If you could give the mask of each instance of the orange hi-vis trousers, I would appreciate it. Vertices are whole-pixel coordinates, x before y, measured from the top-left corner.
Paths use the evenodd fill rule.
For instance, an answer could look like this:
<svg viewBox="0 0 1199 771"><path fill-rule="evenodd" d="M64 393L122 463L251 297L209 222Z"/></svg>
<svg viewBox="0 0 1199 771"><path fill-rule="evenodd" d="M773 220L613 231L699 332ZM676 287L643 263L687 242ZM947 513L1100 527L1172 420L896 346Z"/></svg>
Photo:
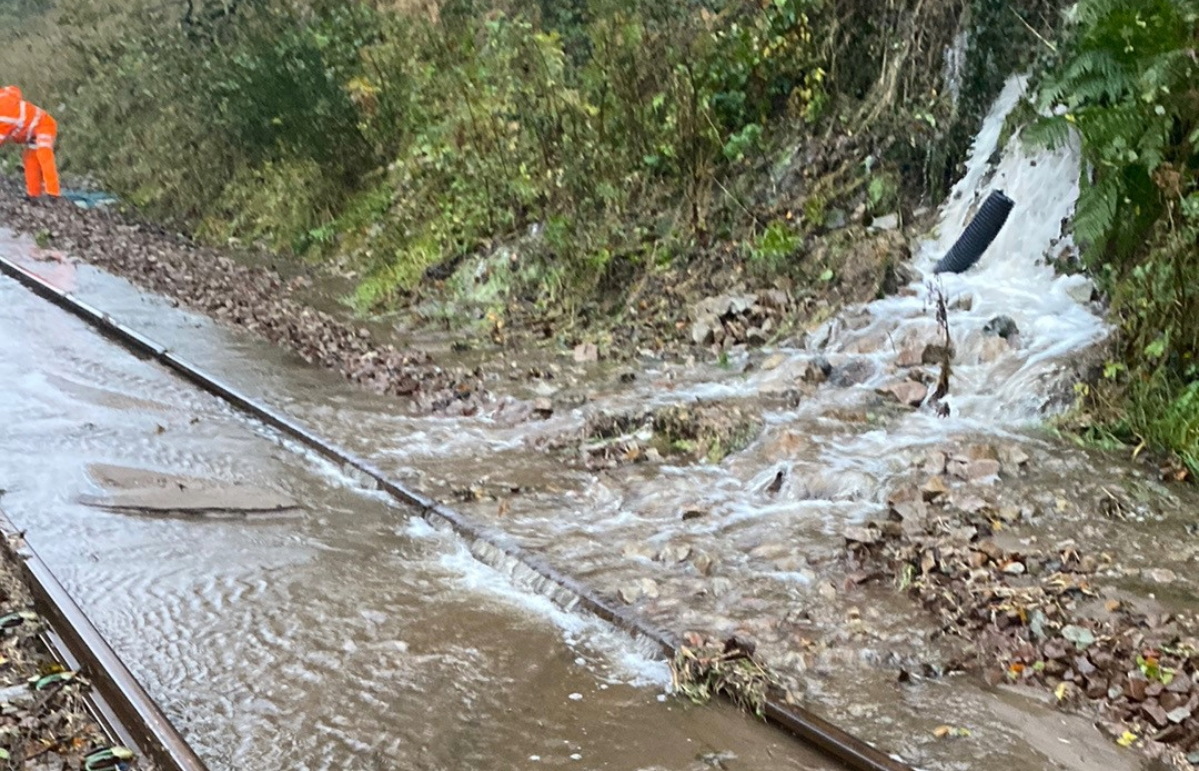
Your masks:
<svg viewBox="0 0 1199 771"><path fill-rule="evenodd" d="M44 114L32 142L27 142L23 155L23 159L27 191L30 196L37 197L44 193L56 197L61 194L54 150L57 133L56 122L48 114Z"/></svg>

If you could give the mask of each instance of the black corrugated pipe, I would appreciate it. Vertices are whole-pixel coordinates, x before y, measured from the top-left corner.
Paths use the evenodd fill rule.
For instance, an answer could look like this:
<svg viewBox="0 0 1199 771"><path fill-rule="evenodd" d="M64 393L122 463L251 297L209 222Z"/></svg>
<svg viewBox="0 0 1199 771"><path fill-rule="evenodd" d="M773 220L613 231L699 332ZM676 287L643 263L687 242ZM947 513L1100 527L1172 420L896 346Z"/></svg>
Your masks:
<svg viewBox="0 0 1199 771"><path fill-rule="evenodd" d="M992 242L1005 223L1014 205L1013 201L1002 192L997 190L992 192L962 234L949 251L936 265L933 270L934 274L945 273L963 273L975 264Z"/></svg>

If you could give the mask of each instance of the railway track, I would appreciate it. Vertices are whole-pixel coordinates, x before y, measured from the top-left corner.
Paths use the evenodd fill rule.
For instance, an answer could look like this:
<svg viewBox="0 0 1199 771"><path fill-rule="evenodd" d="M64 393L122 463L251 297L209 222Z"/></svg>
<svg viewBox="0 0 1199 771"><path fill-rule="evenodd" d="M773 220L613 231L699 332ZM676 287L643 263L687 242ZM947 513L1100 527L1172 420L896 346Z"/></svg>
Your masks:
<svg viewBox="0 0 1199 771"><path fill-rule="evenodd" d="M567 611L583 609L635 637L649 639L668 657L674 656L682 641L593 592L590 588L512 542L503 533L483 526L392 478L365 459L332 444L291 419L203 371L170 350L10 260L0 256L0 271L41 297L75 315L135 354L154 360L204 390L219 397L255 419L339 465L346 472L383 491L399 503L412 508L435 528L452 530L469 544L472 554L483 563L501 571L520 586L545 595ZM164 771L202 771L203 765L90 625L40 561L33 561L58 590L45 592L51 619L60 616L92 631L79 635L80 658L94 657L98 667L108 666L114 674L110 711L133 739L144 736L137 746L160 762ZM767 720L854 771L912 771L908 765L798 705L787 703L781 693L769 693L763 707ZM71 603L55 612L53 603Z"/></svg>
<svg viewBox="0 0 1199 771"><path fill-rule="evenodd" d="M16 560L33 597L35 612L48 623L41 636L48 651L67 671L83 673L92 685L86 696L86 707L114 747L130 749L151 760L158 771L209 771L205 765L125 666L43 561L24 540L23 535L4 512L0 510L0 535L6 539L8 551Z"/></svg>

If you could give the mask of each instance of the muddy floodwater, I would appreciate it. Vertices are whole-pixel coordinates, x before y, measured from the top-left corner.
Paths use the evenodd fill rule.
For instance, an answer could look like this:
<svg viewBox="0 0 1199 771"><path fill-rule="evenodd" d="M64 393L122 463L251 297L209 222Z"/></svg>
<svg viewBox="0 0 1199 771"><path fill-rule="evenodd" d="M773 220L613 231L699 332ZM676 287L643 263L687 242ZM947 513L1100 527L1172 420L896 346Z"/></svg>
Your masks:
<svg viewBox="0 0 1199 771"><path fill-rule="evenodd" d="M1078 150L999 146L1003 122L1027 84L1013 77L988 115L961 178L928 232L911 233L913 279L888 297L845 310L814 329L766 347L686 362L648 357L619 369L553 352L491 351L483 377L500 400L472 417L433 417L402 400L358 389L245 332L234 331L119 279L0 231L0 251L239 389L515 542L660 628L747 639L803 704L922 769L1143 769L1146 759L1095 730L1095 713L1061 709L1049 692L970 676L996 661L958 661L936 619L897 589L899 575L856 580L845 560L847 535L888 514L897 494L931 482L955 510L993 511L1004 549L1065 549L1093 556L1095 595L1147 611L1199 608L1199 540L1186 528L1199 504L1191 491L1166 488L1143 466L1068 445L1043 429L1043 419L1071 403L1072 385L1110 332L1088 279L1054 270L1075 251L1065 230L1078 195ZM824 768L787 738L723 707L695 710L664 696L667 668L624 637L517 590L470 558L464 547L176 378L103 340L72 318L6 281L0 283L0 447L5 506L214 768L642 768ZM710 413L747 416L754 430L730 452L688 457L657 453L647 412L691 409L701 402ZM989 194L1000 189L1017 202L1007 225L975 269L933 279L931 270ZM407 339L401 330L396 342L431 347L438 361L455 364L450 338ZM946 398L933 399L948 333L953 365ZM542 400L536 416L512 408L514 400ZM732 295L707 304L726 309L754 301Z"/></svg>
<svg viewBox="0 0 1199 771"><path fill-rule="evenodd" d="M520 594L470 558L464 546L341 476L338 471L277 442L259 428L155 365L136 358L9 280L0 281L0 481L4 506L142 682L214 771L229 769L511 769L523 768L698 769L723 761L731 768L827 769L828 765L777 732L728 708L699 709L661 700L668 672L629 641L586 618L567 616L539 598ZM202 506L188 509L170 496L201 480Z"/></svg>

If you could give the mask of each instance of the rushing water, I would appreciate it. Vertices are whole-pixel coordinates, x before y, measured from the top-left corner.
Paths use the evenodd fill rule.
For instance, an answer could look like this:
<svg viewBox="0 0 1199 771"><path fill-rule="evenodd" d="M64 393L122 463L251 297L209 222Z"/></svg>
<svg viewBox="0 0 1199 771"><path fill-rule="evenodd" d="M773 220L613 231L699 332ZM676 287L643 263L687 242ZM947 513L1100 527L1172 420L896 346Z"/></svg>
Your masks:
<svg viewBox="0 0 1199 771"><path fill-rule="evenodd" d="M728 753L751 765L801 769L827 767L775 732L728 709L698 710L660 701L668 675L663 664L596 621L563 613L541 598L523 594L471 559L463 544L422 524L377 495L358 489L334 468L281 446L218 401L110 343L72 317L6 280L0 282L0 480L4 506L212 769L501 769L550 767L691 769L706 767L702 759ZM80 496L103 492L87 471L95 462L270 487L301 502L301 516L220 518L112 513L80 505Z"/></svg>
<svg viewBox="0 0 1199 771"><path fill-rule="evenodd" d="M1013 77L987 117L935 230L915 244L914 267L927 274L898 295L847 310L791 348L732 355L733 369L647 362L631 386L584 365L563 365L591 395L587 405L515 427L498 420L429 418L413 414L393 400L358 391L272 347L178 309L86 266L31 265L133 327L427 492L445 499L472 484L509 493L459 506L611 595L634 580L653 577L659 596L641 599L638 611L666 627L750 635L769 659L793 675L813 706L921 765L945 769L1134 767L1128 756L1111 756L1084 720L1064 717L1022 696L984 691L961 677L897 689L894 668L931 660L924 624L904 598L882 591L842 598L834 562L845 526L879 514L893 479L918 467L926 450L967 443L1018 445L1062 490L1089 472L1090 459L1028 431L1052 404L1080 358L1108 334L1084 277L1058 276L1048 262L1073 246L1062 230L1078 195L1078 152L997 146L1002 124L1026 85ZM438 767L525 768L531 755L562 760L576 748L597 767L688 767L681 758L705 735L715 744L761 740L762 733L722 713L665 712L653 693L627 684L662 672L620 639L512 592L469 560L459 545L410 523L404 514L352 488L332 470L265 441L252 425L148 364L134 363L63 316L2 283L0 377L18 396L5 403L3 446L14 490L5 501L139 672L210 755L232 745L234 756L315 768L370 751ZM596 475L563 467L560 456L538 451L545 439L578 429L594 409L620 410L698 399L725 399L762 412L766 430L752 446L718 464L631 466ZM139 519L81 508L74 497L90 486L80 467L92 459L265 484L305 502L298 520L208 522ZM946 296L956 352L946 418L927 406L911 412L887 407L875 390L906 377L895 361L908 346L936 339L935 296ZM932 279L931 270L990 191L1000 189L1016 202L1006 226L975 269ZM859 359L874 373L857 387L822 386L793 408L774 396L796 385L817 356L836 366ZM935 742L931 730L942 723L970 727L977 743ZM983 330L999 314L1012 318L1020 332L1011 346ZM776 745L770 767L809 762ZM795 652L808 637L825 641L813 662ZM581 667L553 630L590 652ZM28 241L0 242L7 252L29 254Z"/></svg>

